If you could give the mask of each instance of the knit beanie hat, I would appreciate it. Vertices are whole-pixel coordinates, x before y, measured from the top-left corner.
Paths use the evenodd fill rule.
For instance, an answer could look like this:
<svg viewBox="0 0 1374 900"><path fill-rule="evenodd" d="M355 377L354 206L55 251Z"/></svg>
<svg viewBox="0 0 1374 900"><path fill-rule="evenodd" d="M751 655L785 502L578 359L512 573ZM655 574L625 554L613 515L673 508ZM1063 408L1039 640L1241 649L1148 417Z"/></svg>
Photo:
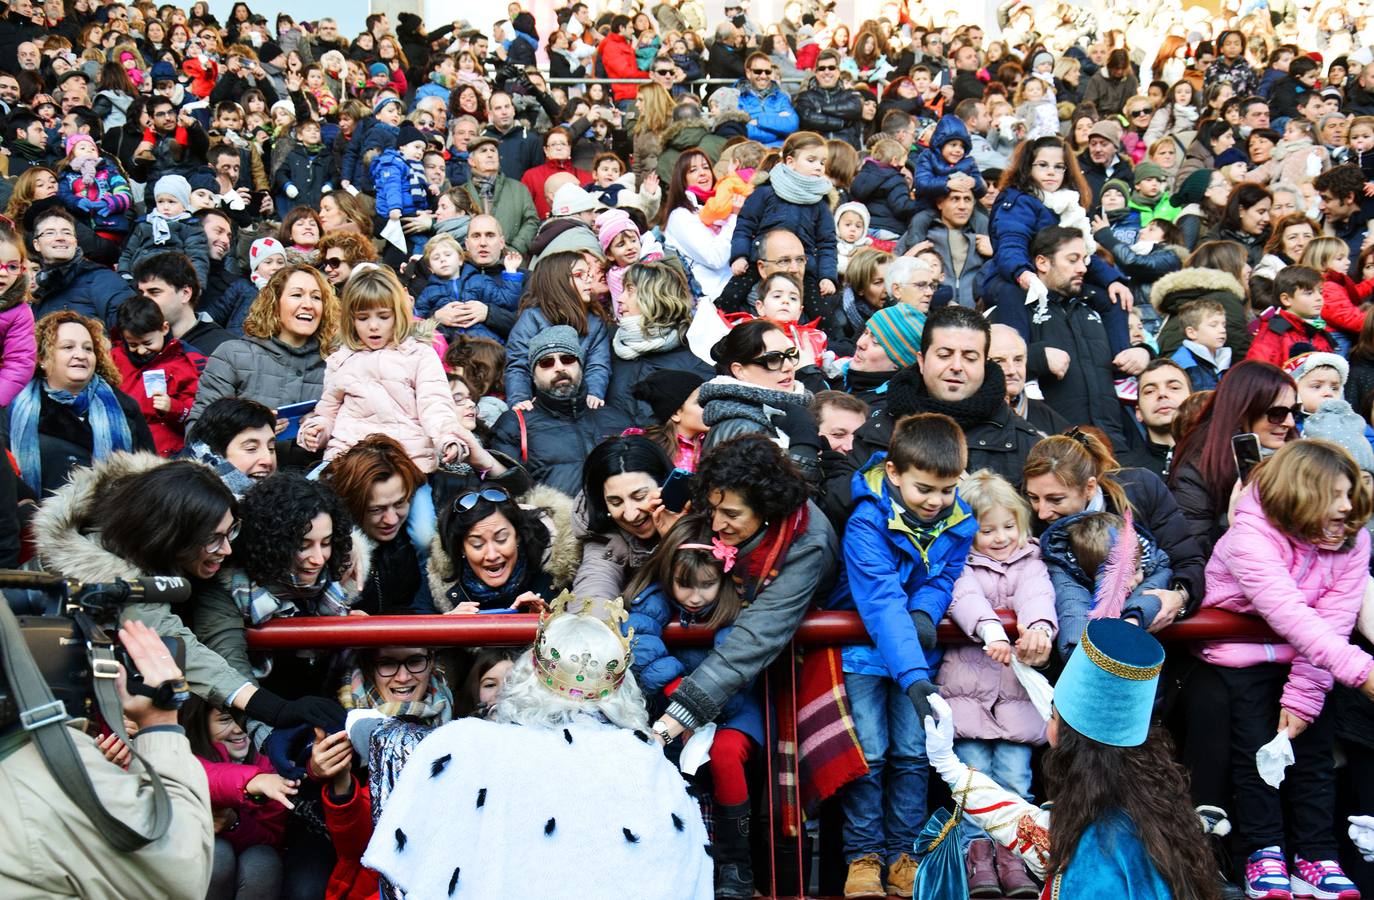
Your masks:
<svg viewBox="0 0 1374 900"><path fill-rule="evenodd" d="M648 405L652 410L655 423L664 425L685 403L688 398L706 379L694 372L667 369L656 370L634 385L631 392L634 398Z"/></svg>
<svg viewBox="0 0 1374 900"><path fill-rule="evenodd" d="M1201 169L1192 173L1184 180L1174 196L1174 201L1183 205L1201 202L1210 184L1213 169Z"/></svg>
<svg viewBox="0 0 1374 900"><path fill-rule="evenodd" d="M285 248L277 239L270 237L263 237L253 242L250 248L249 255L250 277L255 287L261 289L266 286L269 279L258 274L258 269L262 261L271 256L278 255L287 260Z"/></svg>
<svg viewBox="0 0 1374 900"><path fill-rule="evenodd" d="M293 102L288 99L281 99L272 104L269 111L273 117L279 111L283 111L287 113L294 119L296 116L296 110Z"/></svg>
<svg viewBox="0 0 1374 900"><path fill-rule="evenodd" d="M153 196L155 200L161 196L170 196L176 198L188 212L191 205L190 199L191 191L190 184L184 176L178 175L166 175L159 179L155 184Z"/></svg>
<svg viewBox="0 0 1374 900"><path fill-rule="evenodd" d="M1029 71L1034 73L1040 65L1048 63L1053 66L1054 60L1053 55L1047 51L1043 50L1036 53L1032 58Z"/></svg>
<svg viewBox="0 0 1374 900"><path fill-rule="evenodd" d="M905 304L897 304L877 311L867 322L866 331L896 365L904 368L916 364L926 317L915 307Z"/></svg>
<svg viewBox="0 0 1374 900"><path fill-rule="evenodd" d="M176 69L169 63L164 60L154 64L150 72L150 76L154 84L170 81L177 81L177 76Z"/></svg>
<svg viewBox="0 0 1374 900"><path fill-rule="evenodd" d="M201 170L196 172L188 177L188 182L193 192L197 190L206 190L217 195L220 193L217 179L214 173L207 170Z"/></svg>
<svg viewBox="0 0 1374 900"><path fill-rule="evenodd" d="M611 245L619 234L628 231L634 231L637 235L638 229L626 211L618 209L608 209L597 216L595 225L600 245L603 251L608 251Z"/></svg>
<svg viewBox="0 0 1374 900"><path fill-rule="evenodd" d="M1282 364L1282 368L1297 382L1318 367L1327 366L1333 368L1339 373L1343 389L1349 375L1349 365L1346 359L1335 353L1314 351L1300 353L1292 357Z"/></svg>
<svg viewBox="0 0 1374 900"><path fill-rule="evenodd" d="M369 77L375 77L379 75L386 75L390 73L385 63L377 62L371 65L368 70Z"/></svg>
<svg viewBox="0 0 1374 900"><path fill-rule="evenodd" d="M1100 137L1109 141L1119 152L1122 146L1122 128L1120 124L1109 119L1104 119L1095 124L1089 132L1089 137Z"/></svg>
<svg viewBox="0 0 1374 900"><path fill-rule="evenodd" d="M1249 163L1246 155L1237 148L1233 147L1216 156L1215 163L1217 170L1236 163Z"/></svg>
<svg viewBox="0 0 1374 900"><path fill-rule="evenodd" d="M1167 183L1168 179L1165 171L1161 165L1148 160L1144 160L1135 167L1134 174L1134 181L1138 184L1142 181L1148 179L1157 179Z"/></svg>
<svg viewBox="0 0 1374 900"><path fill-rule="evenodd" d="M715 101L719 113L739 110L740 90L729 87L716 89L709 97L708 102Z"/></svg>
<svg viewBox="0 0 1374 900"><path fill-rule="evenodd" d="M1347 401L1341 398L1332 398L1322 402L1317 411L1305 419L1303 434L1305 438L1326 440L1338 445L1348 452L1362 471L1374 473L1374 451L1366 435L1367 424L1363 418L1355 412Z"/></svg>
<svg viewBox="0 0 1374 900"><path fill-rule="evenodd" d="M552 354L563 353L575 356L579 362L584 362L584 357L578 334L570 325L556 325L542 330L528 344L528 362L531 370L544 358Z"/></svg>
<svg viewBox="0 0 1374 900"><path fill-rule="evenodd" d="M90 134L80 133L67 137L64 146L66 155L70 156L75 146L83 141L91 143L99 151L99 146Z"/></svg>
<svg viewBox="0 0 1374 900"><path fill-rule="evenodd" d="M865 204L857 201L852 201L840 205L835 211L834 216L834 220L837 226L843 214L847 212L853 212L860 216L863 223L863 227L865 232L869 231L871 219L869 210Z"/></svg>
<svg viewBox="0 0 1374 900"><path fill-rule="evenodd" d="M427 143L429 138L417 127L413 124L408 122L402 122L399 128L397 143L397 148L416 142Z"/></svg>
<svg viewBox="0 0 1374 900"><path fill-rule="evenodd" d="M1125 198L1129 199L1133 189L1124 180L1118 179L1111 179L1104 183L1101 193L1104 195L1109 191L1119 191Z"/></svg>
<svg viewBox="0 0 1374 900"><path fill-rule="evenodd" d="M372 111L374 116L378 114L387 104L392 103L401 104L401 100L394 96L385 96L377 101L374 105ZM291 108L294 110L294 106ZM468 149L471 151L471 147Z"/></svg>

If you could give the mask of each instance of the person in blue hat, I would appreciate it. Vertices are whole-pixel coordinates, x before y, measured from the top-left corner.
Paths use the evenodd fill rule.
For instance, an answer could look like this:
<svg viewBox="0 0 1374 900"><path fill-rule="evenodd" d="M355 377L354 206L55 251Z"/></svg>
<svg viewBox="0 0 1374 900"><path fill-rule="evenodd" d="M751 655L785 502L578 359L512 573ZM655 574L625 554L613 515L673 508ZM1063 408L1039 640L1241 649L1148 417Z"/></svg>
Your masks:
<svg viewBox="0 0 1374 900"><path fill-rule="evenodd" d="M1091 620L1055 687L1054 708L1046 730L1051 749L1044 758L1043 771L1053 811L1036 807L959 761L953 750L955 725L950 707L938 694L929 697L934 716L925 718L926 749L931 764L963 803L963 815L1021 857L1045 885L1044 898L1126 898L1133 900L1212 900L1219 896L1214 864L1202 836L1184 770L1176 762L1171 740L1162 728L1151 728L1152 709L1165 652L1150 633L1120 619Z"/></svg>

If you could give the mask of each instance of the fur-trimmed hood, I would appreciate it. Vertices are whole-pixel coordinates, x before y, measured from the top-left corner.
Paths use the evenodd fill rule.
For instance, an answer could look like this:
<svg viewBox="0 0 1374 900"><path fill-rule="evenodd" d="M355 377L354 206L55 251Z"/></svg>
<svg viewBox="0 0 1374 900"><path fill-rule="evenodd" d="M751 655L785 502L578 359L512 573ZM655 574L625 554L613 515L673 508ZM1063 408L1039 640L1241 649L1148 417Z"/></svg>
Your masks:
<svg viewBox="0 0 1374 900"><path fill-rule="evenodd" d="M557 588L571 587L581 560L582 548L573 526L573 498L551 487L539 485L516 501L522 508L536 512L550 534L550 542L541 562L542 570L550 577ZM458 579L458 571L455 562L442 546L442 529L437 529L431 545L427 576L435 608L443 614L454 608L448 597L448 590Z"/></svg>
<svg viewBox="0 0 1374 900"><path fill-rule="evenodd" d="M718 129L721 125L734 122L737 123L746 124L751 120L751 116L747 113L738 109L733 109L729 110L724 110L715 115L710 117L708 121L710 128L713 132Z"/></svg>
<svg viewBox="0 0 1374 900"><path fill-rule="evenodd" d="M701 117L695 117L672 122L662 131L659 138L662 147L667 148L675 147L674 141L681 136L685 139L681 149L687 149L698 144L701 139L711 134L712 123ZM722 116L735 115L743 116L747 122L748 118L744 113L735 112L722 114Z"/></svg>
<svg viewBox="0 0 1374 900"><path fill-rule="evenodd" d="M1225 292L1243 300L1246 292L1238 280L1228 273L1213 269L1193 267L1167 274L1154 283L1151 293L1151 302L1162 315L1175 315L1184 303L1193 300L1206 293Z"/></svg>

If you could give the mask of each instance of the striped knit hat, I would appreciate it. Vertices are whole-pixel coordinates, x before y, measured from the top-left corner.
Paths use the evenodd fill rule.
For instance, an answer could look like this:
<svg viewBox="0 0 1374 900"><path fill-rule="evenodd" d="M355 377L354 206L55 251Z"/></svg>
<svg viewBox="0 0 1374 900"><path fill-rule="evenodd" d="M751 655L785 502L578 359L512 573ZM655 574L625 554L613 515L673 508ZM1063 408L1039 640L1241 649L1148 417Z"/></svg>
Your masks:
<svg viewBox="0 0 1374 900"><path fill-rule="evenodd" d="M898 367L904 368L915 364L921 343L926 316L913 306L905 304L898 304L876 311L867 323L866 331Z"/></svg>

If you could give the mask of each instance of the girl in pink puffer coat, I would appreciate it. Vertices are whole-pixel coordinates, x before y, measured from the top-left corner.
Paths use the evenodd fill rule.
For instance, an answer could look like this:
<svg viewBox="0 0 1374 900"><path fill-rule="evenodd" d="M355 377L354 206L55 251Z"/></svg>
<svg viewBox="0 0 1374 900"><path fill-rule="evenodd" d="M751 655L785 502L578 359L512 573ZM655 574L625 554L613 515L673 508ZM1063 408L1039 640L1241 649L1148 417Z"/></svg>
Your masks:
<svg viewBox="0 0 1374 900"><path fill-rule="evenodd" d="M1363 527L1371 511L1370 494L1353 459L1340 446L1306 438L1286 445L1256 469L1207 565L1205 606L1260 616L1281 639L1273 643L1209 642L1194 651L1214 668L1228 688L1235 802L1231 818L1237 825L1237 839L1247 856L1246 878L1251 897L1289 884L1289 855L1293 861L1292 891L1303 896L1343 896L1349 881L1339 869L1331 824L1334 806L1333 722L1323 703L1336 680L1374 697L1374 658L1349 642L1369 581L1370 537ZM1293 740L1294 764L1287 769L1285 795L1302 800L1285 811L1278 792L1259 777L1255 753L1284 729ZM1294 841L1285 855L1285 824Z"/></svg>

